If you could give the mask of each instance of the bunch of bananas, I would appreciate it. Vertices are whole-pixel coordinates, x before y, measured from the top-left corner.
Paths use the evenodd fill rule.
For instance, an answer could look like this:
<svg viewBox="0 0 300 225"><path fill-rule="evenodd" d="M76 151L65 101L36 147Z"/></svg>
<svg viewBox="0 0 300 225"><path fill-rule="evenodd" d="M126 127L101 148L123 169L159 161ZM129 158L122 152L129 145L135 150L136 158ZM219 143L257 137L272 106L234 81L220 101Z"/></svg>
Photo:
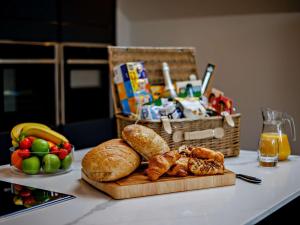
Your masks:
<svg viewBox="0 0 300 225"><path fill-rule="evenodd" d="M57 145L68 141L64 136L53 130L47 126L43 124L37 123L23 123L16 125L11 131L12 144L14 147L18 147L20 142L24 137L28 136L32 136L50 141Z"/></svg>

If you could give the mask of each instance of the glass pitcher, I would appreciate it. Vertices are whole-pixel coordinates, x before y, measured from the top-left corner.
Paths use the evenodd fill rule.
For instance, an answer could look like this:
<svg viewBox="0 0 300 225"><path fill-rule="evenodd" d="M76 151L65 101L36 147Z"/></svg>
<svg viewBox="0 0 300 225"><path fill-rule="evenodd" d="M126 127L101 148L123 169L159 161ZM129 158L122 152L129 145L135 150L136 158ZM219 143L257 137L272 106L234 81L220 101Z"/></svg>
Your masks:
<svg viewBox="0 0 300 225"><path fill-rule="evenodd" d="M263 128L261 136L261 139L268 138L273 138L277 140L278 141L279 149L278 160L281 161L288 159L288 157L291 153L291 150L286 130L286 126L288 125L290 129L293 142L294 141L296 141L296 133L294 121L293 117L292 117L286 113L281 112L273 110L269 108L263 108L262 110L263 122Z"/></svg>

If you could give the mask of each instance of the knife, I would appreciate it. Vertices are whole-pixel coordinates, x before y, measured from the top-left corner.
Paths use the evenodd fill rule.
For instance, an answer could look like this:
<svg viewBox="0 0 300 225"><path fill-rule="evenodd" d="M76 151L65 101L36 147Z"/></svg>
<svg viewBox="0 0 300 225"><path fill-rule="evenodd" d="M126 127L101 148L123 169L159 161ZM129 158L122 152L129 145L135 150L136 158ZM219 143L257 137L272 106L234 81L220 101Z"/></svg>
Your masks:
<svg viewBox="0 0 300 225"><path fill-rule="evenodd" d="M238 178L248 182L256 184L260 184L262 181L261 179L247 175L241 174L236 174L236 178Z"/></svg>

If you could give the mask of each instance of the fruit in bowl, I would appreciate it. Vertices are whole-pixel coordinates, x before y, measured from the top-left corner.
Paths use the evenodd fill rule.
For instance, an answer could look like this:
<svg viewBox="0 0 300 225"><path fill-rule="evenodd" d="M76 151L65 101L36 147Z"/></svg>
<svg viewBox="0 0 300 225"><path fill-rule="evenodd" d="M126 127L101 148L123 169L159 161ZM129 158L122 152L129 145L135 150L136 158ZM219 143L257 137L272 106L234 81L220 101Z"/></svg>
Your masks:
<svg viewBox="0 0 300 225"><path fill-rule="evenodd" d="M74 146L68 141L66 137L51 129L45 125L37 123L23 123L15 126L11 132L12 143L13 147L10 148L11 154L11 165L18 170L30 175L41 174L53 174L70 170L73 160L73 156Z"/></svg>

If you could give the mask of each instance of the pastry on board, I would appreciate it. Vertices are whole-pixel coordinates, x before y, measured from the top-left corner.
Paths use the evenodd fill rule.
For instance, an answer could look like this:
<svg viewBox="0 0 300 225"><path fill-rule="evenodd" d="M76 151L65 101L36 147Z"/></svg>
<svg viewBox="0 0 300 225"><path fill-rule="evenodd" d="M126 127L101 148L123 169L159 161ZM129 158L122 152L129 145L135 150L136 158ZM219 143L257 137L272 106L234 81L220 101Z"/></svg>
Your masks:
<svg viewBox="0 0 300 225"><path fill-rule="evenodd" d="M170 176L180 177L184 177L190 175L202 176L209 175L224 174L224 156L221 152L217 152L207 148L192 146L185 146L177 150L172 151L161 155L157 155L149 159L149 166L147 170L146 168L146 173L149 179L153 181L158 179L162 175L166 174ZM173 157L169 156L168 161L165 157L171 152Z"/></svg>
<svg viewBox="0 0 300 225"><path fill-rule="evenodd" d="M224 174L224 165L220 162L217 161L213 159L206 159L190 158L188 162L188 168L191 173L198 176L210 175L223 174Z"/></svg>
<svg viewBox="0 0 300 225"><path fill-rule="evenodd" d="M180 158L180 153L179 155L178 151L174 150L163 154L164 155L156 155L149 159L149 165L145 172L147 172L146 173L148 177L151 181L155 181L156 180L170 169L172 165L174 165L176 161Z"/></svg>
<svg viewBox="0 0 300 225"><path fill-rule="evenodd" d="M175 163L167 172L168 175L173 176L177 176L181 177L188 176L188 165L189 157L183 156L181 156Z"/></svg>

